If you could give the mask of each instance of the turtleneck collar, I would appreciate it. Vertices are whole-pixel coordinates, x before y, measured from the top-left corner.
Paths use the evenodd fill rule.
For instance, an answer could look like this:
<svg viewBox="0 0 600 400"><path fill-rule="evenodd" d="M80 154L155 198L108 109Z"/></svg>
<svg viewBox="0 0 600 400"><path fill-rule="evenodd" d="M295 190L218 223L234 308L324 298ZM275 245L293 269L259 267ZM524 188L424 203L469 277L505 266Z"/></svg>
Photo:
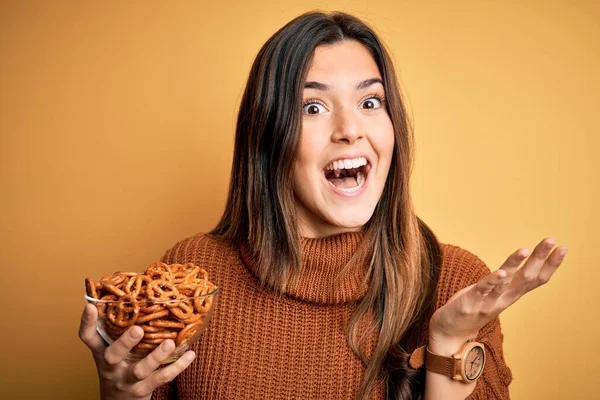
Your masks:
<svg viewBox="0 0 600 400"><path fill-rule="evenodd" d="M368 266L368 248L360 246L365 236L364 232L348 232L323 238L301 238L302 265L299 272L293 273L285 291L286 295L308 302L320 304L341 304L361 299L365 294L368 288L366 277ZM256 260L247 246L243 245L240 250L241 256L244 263L256 277Z"/></svg>

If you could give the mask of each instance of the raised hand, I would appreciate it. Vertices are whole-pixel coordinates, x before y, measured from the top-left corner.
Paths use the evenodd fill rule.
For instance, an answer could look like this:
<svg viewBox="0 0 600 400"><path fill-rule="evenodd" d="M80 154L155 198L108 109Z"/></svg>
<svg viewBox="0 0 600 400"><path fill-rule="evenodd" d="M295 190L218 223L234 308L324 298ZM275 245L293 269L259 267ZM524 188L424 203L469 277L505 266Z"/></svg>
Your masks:
<svg viewBox="0 0 600 400"><path fill-rule="evenodd" d="M520 249L511 254L500 268L478 282L455 293L445 305L436 310L430 321L430 345L452 342L457 344L476 338L478 331L486 324L514 303L525 294L548 282L563 260L567 252L567 247L558 247L551 251L555 244L554 238L546 238L537 245L529 258L520 269L519 265L528 257L528 249Z"/></svg>

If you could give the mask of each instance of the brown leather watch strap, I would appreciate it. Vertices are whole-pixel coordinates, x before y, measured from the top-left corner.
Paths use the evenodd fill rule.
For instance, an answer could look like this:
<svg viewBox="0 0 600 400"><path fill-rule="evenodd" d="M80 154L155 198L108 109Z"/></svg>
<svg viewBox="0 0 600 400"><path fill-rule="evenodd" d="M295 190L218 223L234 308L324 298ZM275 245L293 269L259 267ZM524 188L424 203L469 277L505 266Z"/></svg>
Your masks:
<svg viewBox="0 0 600 400"><path fill-rule="evenodd" d="M477 342L473 339L467 341L457 353L450 357L441 356L431 352L426 345L418 348L413 351L409 360L409 365L416 370L424 365L427 370L440 374L465 383L473 383L481 376L486 360L485 349L484 344ZM466 369L466 363L469 357L471 357L470 368L468 373ZM480 354L482 358L479 363L474 363L480 358ZM476 348L480 349L472 353Z"/></svg>
<svg viewBox="0 0 600 400"><path fill-rule="evenodd" d="M455 360L451 357L446 357L437 355L429 351L428 347L426 350L425 363L426 369L430 371L445 375L452 378L456 375L455 370Z"/></svg>
<svg viewBox="0 0 600 400"><path fill-rule="evenodd" d="M413 369L417 369L421 367L425 364L425 353L426 345L424 345L414 350L409 360L409 364Z"/></svg>
<svg viewBox="0 0 600 400"><path fill-rule="evenodd" d="M418 348L413 352L409 360L409 364L413 369L417 369L425 365L428 370L442 374L450 377L454 377L454 359L437 355L429 351L426 345Z"/></svg>

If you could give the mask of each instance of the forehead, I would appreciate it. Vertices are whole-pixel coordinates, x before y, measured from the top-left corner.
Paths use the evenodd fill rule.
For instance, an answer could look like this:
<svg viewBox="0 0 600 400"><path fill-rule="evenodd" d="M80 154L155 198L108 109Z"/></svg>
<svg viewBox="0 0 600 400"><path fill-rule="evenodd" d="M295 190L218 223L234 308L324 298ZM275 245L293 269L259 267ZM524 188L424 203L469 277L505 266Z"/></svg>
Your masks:
<svg viewBox="0 0 600 400"><path fill-rule="evenodd" d="M355 41L345 41L331 45L321 45L316 48L314 54L307 76L307 81L315 81L328 82L335 86L335 82L346 81L347 79L349 85L355 85L357 81L374 77L382 78L378 66L366 47L360 43Z"/></svg>

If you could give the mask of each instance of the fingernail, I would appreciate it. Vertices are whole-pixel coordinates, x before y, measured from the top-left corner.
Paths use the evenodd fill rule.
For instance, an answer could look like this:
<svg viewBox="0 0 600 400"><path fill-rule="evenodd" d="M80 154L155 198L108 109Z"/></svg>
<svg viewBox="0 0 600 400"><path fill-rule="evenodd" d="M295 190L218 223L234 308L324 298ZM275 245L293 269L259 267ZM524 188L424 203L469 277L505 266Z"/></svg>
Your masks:
<svg viewBox="0 0 600 400"><path fill-rule="evenodd" d="M161 345L161 349L164 351L171 351L173 347L173 342L169 340L165 340Z"/></svg>
<svg viewBox="0 0 600 400"><path fill-rule="evenodd" d="M143 335L143 331L142 329L138 327L135 327L131 329L130 333L130 337L133 339L138 339L142 337Z"/></svg>
<svg viewBox="0 0 600 400"><path fill-rule="evenodd" d="M562 257L563 257L567 254L568 248L562 248L559 252L559 256Z"/></svg>
<svg viewBox="0 0 600 400"><path fill-rule="evenodd" d="M187 354L184 356L185 361L191 361L195 358L195 354L196 353L192 352Z"/></svg>

